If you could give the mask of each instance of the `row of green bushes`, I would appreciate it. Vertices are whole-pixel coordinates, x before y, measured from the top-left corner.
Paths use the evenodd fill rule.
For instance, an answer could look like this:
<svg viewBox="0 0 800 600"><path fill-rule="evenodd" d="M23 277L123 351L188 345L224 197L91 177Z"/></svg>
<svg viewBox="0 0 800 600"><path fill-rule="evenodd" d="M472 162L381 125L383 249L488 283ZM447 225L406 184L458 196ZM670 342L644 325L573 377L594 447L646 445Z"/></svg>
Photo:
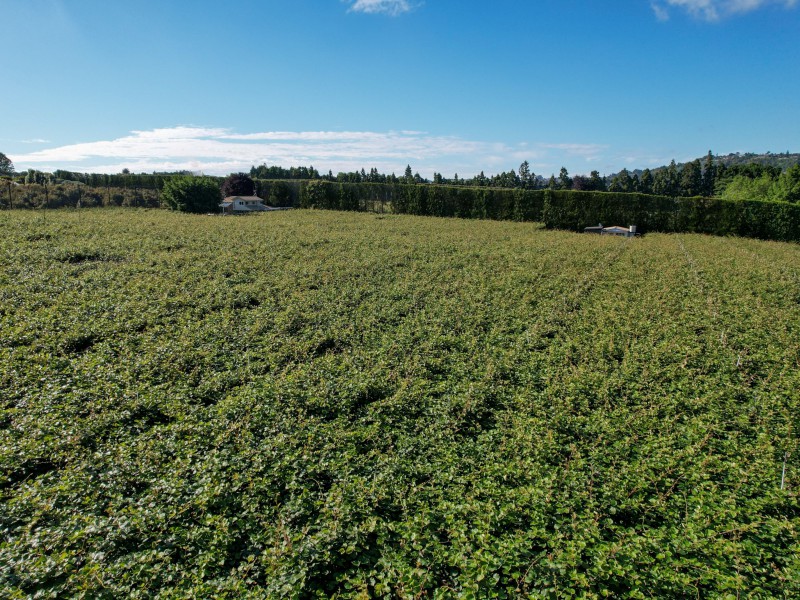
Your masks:
<svg viewBox="0 0 800 600"><path fill-rule="evenodd" d="M733 201L716 198L677 198L631 193L475 188L434 185L379 184L367 183L339 183L323 181L270 182L291 187L291 205L308 208L384 212L434 216L544 222L548 228L582 231L584 227L601 223L608 225L636 225L639 232L689 232L739 236L786 241L800 241L800 204L763 201Z"/></svg>
<svg viewBox="0 0 800 600"><path fill-rule="evenodd" d="M602 223L606 225L636 225L638 231L683 232L704 233L718 235L734 235L784 241L800 241L800 204L752 200L748 201L736 201L704 197L677 198L629 193L615 193L568 191L546 191L542 219L547 227L579 231L587 226Z"/></svg>
<svg viewBox="0 0 800 600"><path fill-rule="evenodd" d="M630 193L509 189L435 185L413 185L397 183L342 183L319 180L269 180L257 179L255 192L270 205L371 212L388 212L429 216L544 222L547 227L580 231L587 226L599 224L636 225L639 232L690 232L751 237L784 241L800 241L800 204L752 200L738 201L715 198L678 198ZM161 205L159 190L94 187L82 185L7 185L0 189L0 205L17 208L44 208L110 206L134 206L157 207Z"/></svg>
<svg viewBox="0 0 800 600"><path fill-rule="evenodd" d="M338 183L317 180L299 183L299 206L306 208L386 212L432 216L527 221L541 221L545 196L544 191L494 188L476 188L435 185L415 185L387 183Z"/></svg>
<svg viewBox="0 0 800 600"><path fill-rule="evenodd" d="M162 206L161 197L161 187L147 188L143 187L93 186L77 183L43 184L20 184L9 181L0 181L0 208L16 208L20 209L43 208L63 208L116 206L133 207L149 207L154 208ZM300 181L283 181L255 180L257 194L272 206L300 206Z"/></svg>

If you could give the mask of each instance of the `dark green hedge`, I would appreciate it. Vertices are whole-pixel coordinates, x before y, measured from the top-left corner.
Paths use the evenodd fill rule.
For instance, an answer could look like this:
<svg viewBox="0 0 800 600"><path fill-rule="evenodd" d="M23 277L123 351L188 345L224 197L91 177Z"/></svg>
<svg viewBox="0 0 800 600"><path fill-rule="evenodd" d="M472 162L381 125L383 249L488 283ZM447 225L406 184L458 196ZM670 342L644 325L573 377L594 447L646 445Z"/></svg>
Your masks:
<svg viewBox="0 0 800 600"><path fill-rule="evenodd" d="M545 192L513 189L479 188L433 185L384 184L376 183L340 183L316 180L300 182L299 206L307 208L385 212L431 216L526 221L541 221Z"/></svg>
<svg viewBox="0 0 800 600"><path fill-rule="evenodd" d="M690 232L751 237L784 241L800 241L800 205L780 202L752 201L739 202L712 198L677 198L631 193L507 189L457 186L365 183L343 183L320 180L303 181L257 180L259 196L268 200L275 197L275 187L280 185L287 205L310 208L355 211L387 212L431 216L523 221L543 221L548 228L566 229L576 231L601 222L605 225L636 225L639 232Z"/></svg>
<svg viewBox="0 0 800 600"><path fill-rule="evenodd" d="M754 201L733 201L714 198L675 198L629 193L585 192L573 191L546 191L542 219L547 227L580 231L585 227L602 223L606 225L637 225L638 231L685 232L705 233L719 235L735 235L785 241L800 241L800 205L780 202Z"/></svg>

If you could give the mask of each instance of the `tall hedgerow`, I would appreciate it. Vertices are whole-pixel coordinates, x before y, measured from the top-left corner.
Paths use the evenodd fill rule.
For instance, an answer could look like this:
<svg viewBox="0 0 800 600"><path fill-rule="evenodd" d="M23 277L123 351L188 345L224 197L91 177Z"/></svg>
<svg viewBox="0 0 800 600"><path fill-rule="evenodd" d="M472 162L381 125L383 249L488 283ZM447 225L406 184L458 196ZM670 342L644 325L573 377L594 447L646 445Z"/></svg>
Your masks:
<svg viewBox="0 0 800 600"><path fill-rule="evenodd" d="M188 176L190 177L177 177L169 180L165 183L162 193L162 198L165 204L174 210L198 213L218 211L221 198L220 189L217 183L212 178Z"/></svg>

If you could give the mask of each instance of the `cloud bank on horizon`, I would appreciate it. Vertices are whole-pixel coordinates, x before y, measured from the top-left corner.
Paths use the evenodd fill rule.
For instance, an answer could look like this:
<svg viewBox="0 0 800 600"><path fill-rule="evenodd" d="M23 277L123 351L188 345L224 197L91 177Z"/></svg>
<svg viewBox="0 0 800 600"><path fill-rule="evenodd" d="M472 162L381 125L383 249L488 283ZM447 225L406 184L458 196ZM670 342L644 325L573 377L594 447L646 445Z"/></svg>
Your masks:
<svg viewBox="0 0 800 600"><path fill-rule="evenodd" d="M670 15L669 8L677 8L685 10L694 16L709 21L715 21L728 16L750 12L770 6L782 6L788 10L798 5L798 0L657 0L650 3L656 17L660 20L668 20Z"/></svg>
<svg viewBox="0 0 800 600"><path fill-rule="evenodd" d="M488 175L516 168L526 159L534 172L548 176L565 164L575 173L608 167L601 163L608 149L606 145L587 143L512 143L468 140L460 137L436 135L417 131L317 131L297 132L281 131L237 133L225 128L179 126L134 132L115 139L64 145L10 156L18 170L34 169L51 172L58 169L81 172L117 173L126 168L133 172L165 172L186 170L218 175L244 171L261 164L283 166L313 166L321 171L352 171L375 168L384 173L402 173L407 164L425 177L431 177L436 170L449 177L456 173L468 178L482 171Z"/></svg>

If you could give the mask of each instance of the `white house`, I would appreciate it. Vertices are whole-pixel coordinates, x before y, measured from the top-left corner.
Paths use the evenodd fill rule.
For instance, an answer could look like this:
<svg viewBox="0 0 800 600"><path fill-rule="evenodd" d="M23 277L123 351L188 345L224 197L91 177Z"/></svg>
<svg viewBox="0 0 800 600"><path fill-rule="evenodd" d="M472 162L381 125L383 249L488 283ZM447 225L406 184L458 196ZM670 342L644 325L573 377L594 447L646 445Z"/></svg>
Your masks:
<svg viewBox="0 0 800 600"><path fill-rule="evenodd" d="M224 214L244 214L252 212L260 212L269 210L269 208L263 204L262 199L256 196L229 196L224 199L220 206Z"/></svg>

